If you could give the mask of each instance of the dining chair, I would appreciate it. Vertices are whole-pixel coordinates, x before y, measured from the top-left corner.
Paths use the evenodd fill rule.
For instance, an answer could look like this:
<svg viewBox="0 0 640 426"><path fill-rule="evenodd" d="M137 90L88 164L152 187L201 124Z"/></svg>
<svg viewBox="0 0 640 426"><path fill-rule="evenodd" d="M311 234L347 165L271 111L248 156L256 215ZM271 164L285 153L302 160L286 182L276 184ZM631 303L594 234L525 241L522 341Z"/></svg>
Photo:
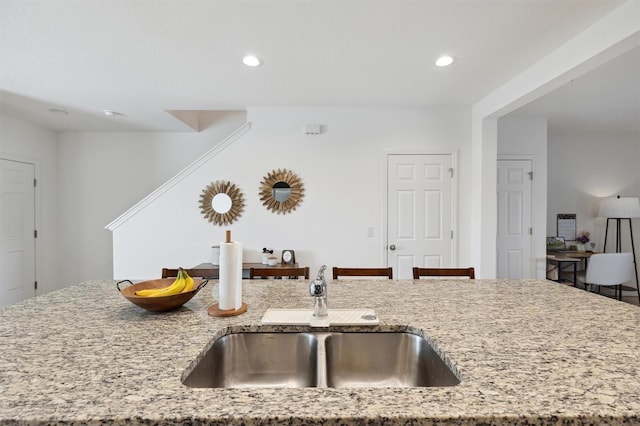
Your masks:
<svg viewBox="0 0 640 426"><path fill-rule="evenodd" d="M590 286L598 286L598 293L600 293L601 287L614 287L614 296L617 300L621 300L622 290L622 284L632 280L634 275L633 270L633 263L634 261L632 253L601 253L590 256L586 271L578 272L578 279L584 283L586 291Z"/></svg>
<svg viewBox="0 0 640 426"><path fill-rule="evenodd" d="M265 267L266 268L249 268L249 278L254 279L258 277L265 278L270 277L279 278L288 277L292 279L298 279L302 277L309 280L309 267L276 268L278 269Z"/></svg>
<svg viewBox="0 0 640 426"><path fill-rule="evenodd" d="M188 275L194 278L200 278L219 279L219 270L217 269L200 268L186 269L182 268L188 273ZM162 271L162 278L170 278L177 277L179 269L163 268Z"/></svg>
<svg viewBox="0 0 640 426"><path fill-rule="evenodd" d="M413 279L419 279L424 276L427 277L467 277L470 279L475 279L475 272L474 267L464 268L429 268L413 267Z"/></svg>
<svg viewBox="0 0 640 426"><path fill-rule="evenodd" d="M391 267L377 268L353 268L333 267L333 279L336 280L339 276L360 277L371 277L375 276L386 277L390 280L393 279L393 271Z"/></svg>

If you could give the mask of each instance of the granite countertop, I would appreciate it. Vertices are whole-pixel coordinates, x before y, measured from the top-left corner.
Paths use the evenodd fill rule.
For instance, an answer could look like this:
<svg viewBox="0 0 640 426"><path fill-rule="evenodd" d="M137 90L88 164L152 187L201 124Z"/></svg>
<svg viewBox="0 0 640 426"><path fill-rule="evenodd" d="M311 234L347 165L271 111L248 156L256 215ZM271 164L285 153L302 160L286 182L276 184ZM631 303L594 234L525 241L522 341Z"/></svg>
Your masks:
<svg viewBox="0 0 640 426"><path fill-rule="evenodd" d="M214 280L181 309L167 313L150 313L128 302L117 290L114 281L90 281L0 309L0 424L160 424L164 425L201 424L282 424L307 425L394 424L597 425L640 424L640 308L550 281L526 280L519 281L479 280L472 282L422 281L364 282L350 281L328 282L330 308L371 308L380 316L380 325L367 329L380 330L404 329L428 336L463 377L458 386L434 388L405 388L197 389L184 386L179 378L212 339L239 330L269 330L259 322L267 308L312 308L307 281L244 281L243 300L250 306L247 313L229 318L210 317L206 308L216 302L218 286Z"/></svg>

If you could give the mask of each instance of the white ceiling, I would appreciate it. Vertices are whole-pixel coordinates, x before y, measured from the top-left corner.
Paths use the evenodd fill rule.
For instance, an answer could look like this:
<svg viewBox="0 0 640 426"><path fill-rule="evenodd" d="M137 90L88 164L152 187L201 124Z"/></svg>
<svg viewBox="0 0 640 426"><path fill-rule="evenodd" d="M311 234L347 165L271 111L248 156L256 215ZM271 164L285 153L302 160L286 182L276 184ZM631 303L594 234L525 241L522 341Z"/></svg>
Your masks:
<svg viewBox="0 0 640 426"><path fill-rule="evenodd" d="M135 0L0 0L0 112L56 130L138 130L179 131L191 129L166 111L173 110L243 110L250 106L471 106L621 4L624 0ZM433 61L442 53L452 53L458 60L447 69L435 68ZM265 63L253 70L241 64L243 54L256 53ZM590 96L607 96L596 89L607 79L601 75L586 85ZM575 80L577 94L566 88L567 96L583 105L594 105L579 98L586 91ZM542 101L529 111L521 110L513 114L548 114ZM566 107L554 111L552 120L572 120ZM110 119L101 114L104 109L116 110L126 115ZM627 72L638 87L638 54L634 55L636 73ZM62 116L48 113L48 108L66 109L70 114Z"/></svg>
<svg viewBox="0 0 640 426"><path fill-rule="evenodd" d="M640 133L640 47L637 47L561 87L541 98L507 115L507 117L526 118L547 118L549 132L556 133Z"/></svg>

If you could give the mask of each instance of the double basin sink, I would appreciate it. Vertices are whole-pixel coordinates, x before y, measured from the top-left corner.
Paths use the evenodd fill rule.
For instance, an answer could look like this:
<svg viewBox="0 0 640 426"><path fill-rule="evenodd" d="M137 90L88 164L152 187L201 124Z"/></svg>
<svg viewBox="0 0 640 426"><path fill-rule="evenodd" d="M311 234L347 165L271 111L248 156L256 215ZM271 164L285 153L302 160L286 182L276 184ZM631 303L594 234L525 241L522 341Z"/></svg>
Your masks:
<svg viewBox="0 0 640 426"><path fill-rule="evenodd" d="M217 340L183 376L182 381L185 386L200 388L303 388L307 387L326 388L371 387L414 387L455 386L460 382L459 378L435 351L424 337L405 332L242 332L223 336Z"/></svg>

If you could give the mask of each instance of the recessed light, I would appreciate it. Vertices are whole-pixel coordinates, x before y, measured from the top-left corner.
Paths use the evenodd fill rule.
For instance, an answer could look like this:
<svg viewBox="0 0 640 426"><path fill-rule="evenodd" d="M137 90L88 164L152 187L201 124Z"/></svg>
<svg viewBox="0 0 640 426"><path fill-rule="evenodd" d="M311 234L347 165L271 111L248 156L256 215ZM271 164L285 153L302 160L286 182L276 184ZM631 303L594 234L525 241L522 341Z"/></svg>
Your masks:
<svg viewBox="0 0 640 426"><path fill-rule="evenodd" d="M436 60L435 65L439 67L445 67L451 65L455 60L454 56L444 55L442 56L441 56Z"/></svg>
<svg viewBox="0 0 640 426"><path fill-rule="evenodd" d="M49 111L49 112L54 114L61 115L66 115L70 113L68 111L56 108L51 108L47 110Z"/></svg>
<svg viewBox="0 0 640 426"><path fill-rule="evenodd" d="M242 60L245 65L251 67L256 67L260 65L261 65L262 61L257 57L253 55L246 55L248 56L244 56Z"/></svg>
<svg viewBox="0 0 640 426"><path fill-rule="evenodd" d="M116 111L110 110L103 110L104 115L112 117L115 116L125 116L125 114Z"/></svg>

